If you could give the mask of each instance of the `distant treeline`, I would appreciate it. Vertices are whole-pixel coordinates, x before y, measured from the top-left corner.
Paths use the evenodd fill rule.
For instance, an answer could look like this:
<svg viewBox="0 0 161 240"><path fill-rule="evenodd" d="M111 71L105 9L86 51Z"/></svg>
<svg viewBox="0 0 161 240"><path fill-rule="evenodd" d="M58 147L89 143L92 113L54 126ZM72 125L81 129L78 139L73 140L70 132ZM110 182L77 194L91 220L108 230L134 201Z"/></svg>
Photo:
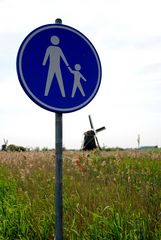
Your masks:
<svg viewBox="0 0 161 240"><path fill-rule="evenodd" d="M3 144L1 148L1 151L7 151L18 152L33 151L38 151L36 152L43 151L49 151L54 149L49 149L46 147L45 147L41 149L38 147L33 148L31 147L25 147L13 144L7 145L8 144Z"/></svg>
<svg viewBox="0 0 161 240"><path fill-rule="evenodd" d="M6 151L14 151L23 152L28 150L30 150L22 146L18 146L13 144L11 144L6 147Z"/></svg>

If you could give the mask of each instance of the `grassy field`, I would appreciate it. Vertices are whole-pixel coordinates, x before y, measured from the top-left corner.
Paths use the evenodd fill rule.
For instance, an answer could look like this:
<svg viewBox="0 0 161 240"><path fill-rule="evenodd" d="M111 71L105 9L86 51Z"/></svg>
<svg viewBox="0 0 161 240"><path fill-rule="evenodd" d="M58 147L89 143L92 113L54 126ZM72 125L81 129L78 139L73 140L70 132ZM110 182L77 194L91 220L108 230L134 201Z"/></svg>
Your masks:
<svg viewBox="0 0 161 240"><path fill-rule="evenodd" d="M143 151L139 150L127 151L107 151L79 152L65 151L63 155L63 218L64 240L71 240L161 240L161 149L153 151ZM55 216L54 195L55 178L54 167L54 152L47 151L45 152L0 152L0 240L41 240L50 240L54 239Z"/></svg>

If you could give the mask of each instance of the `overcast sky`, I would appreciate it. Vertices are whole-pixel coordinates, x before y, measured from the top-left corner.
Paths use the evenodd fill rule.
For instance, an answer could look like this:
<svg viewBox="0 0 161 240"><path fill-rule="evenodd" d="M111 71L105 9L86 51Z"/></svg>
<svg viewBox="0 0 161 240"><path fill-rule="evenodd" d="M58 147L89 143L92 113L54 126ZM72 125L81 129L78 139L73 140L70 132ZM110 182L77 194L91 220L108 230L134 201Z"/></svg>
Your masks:
<svg viewBox="0 0 161 240"><path fill-rule="evenodd" d="M61 18L64 24L72 27L83 33L94 45L99 55L102 66L102 79L100 88L94 99L85 107L78 111L71 113L63 114L63 145L67 148L80 148L83 138L83 133L90 129L88 115L91 114L95 128L106 126L106 130L98 134L98 138L101 146L112 147L137 147L137 135L140 134L141 138L141 145L156 145L161 146L161 29L160 25L161 21L161 0L102 0L98 1L88 0L61 0L57 1L53 0L30 0L26 1L18 0L0 0L0 145L3 144L3 138L8 139L9 143L26 146L55 147L55 114L41 108L29 99L21 87L17 76L16 67L16 59L18 50L23 39L33 30L42 25L54 23L56 18Z"/></svg>

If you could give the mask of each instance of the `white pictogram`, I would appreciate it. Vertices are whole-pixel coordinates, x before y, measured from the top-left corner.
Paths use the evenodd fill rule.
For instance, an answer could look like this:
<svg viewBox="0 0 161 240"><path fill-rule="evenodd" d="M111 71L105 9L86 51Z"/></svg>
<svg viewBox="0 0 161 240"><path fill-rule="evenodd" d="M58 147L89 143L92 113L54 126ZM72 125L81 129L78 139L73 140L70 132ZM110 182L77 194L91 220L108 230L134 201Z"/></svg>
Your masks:
<svg viewBox="0 0 161 240"><path fill-rule="evenodd" d="M45 66L47 62L47 61L49 57L49 65L46 83L45 91L44 96L48 96L50 89L54 76L55 74L57 79L57 80L60 90L62 97L66 97L62 75L60 65L60 60L62 59L64 62L66 66L73 75L74 76L74 80L72 92L72 98L74 97L77 89L78 88L83 96L85 96L85 94L80 81L81 81L82 78L85 81L87 81L80 71L81 69L81 65L79 64L75 64L74 68L76 68L74 70L70 67L66 58L61 48L57 46L60 42L60 41L59 37L55 36L52 36L50 39L52 45L47 48L43 61L42 65Z"/></svg>
<svg viewBox="0 0 161 240"><path fill-rule="evenodd" d="M58 37L56 36L52 36L50 40L53 45L49 46L46 51L43 62L43 66L45 66L48 59L49 57L49 66L47 78L45 90L44 96L48 96L49 92L54 76L55 74L56 76L61 93L62 97L66 97L64 87L60 66L60 61L61 57L67 67L69 66L69 65L60 47L56 46L58 45L60 41Z"/></svg>
<svg viewBox="0 0 161 240"><path fill-rule="evenodd" d="M70 72L74 75L74 83L72 93L72 99L75 95L75 91L76 93L77 87L79 89L83 97L84 95L85 97L85 94L80 81L81 81L82 78L84 81L87 81L84 77L80 72L81 68L81 65L79 64L75 64L75 70L72 70L69 66L68 68Z"/></svg>

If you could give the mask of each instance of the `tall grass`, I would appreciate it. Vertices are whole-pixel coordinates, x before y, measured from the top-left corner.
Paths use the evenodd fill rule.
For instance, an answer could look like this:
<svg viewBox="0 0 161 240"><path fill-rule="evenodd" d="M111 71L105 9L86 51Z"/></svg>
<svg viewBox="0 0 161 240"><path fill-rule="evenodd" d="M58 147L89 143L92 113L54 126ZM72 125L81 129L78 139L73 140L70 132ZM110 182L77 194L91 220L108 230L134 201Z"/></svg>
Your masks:
<svg viewBox="0 0 161 240"><path fill-rule="evenodd" d="M71 240L104 240L102 239L111 240L157 240L161 239L161 150L154 151L124 151L106 152L94 151L90 153L75 152L69 151L64 151L63 168L63 218L64 240ZM25 239L35 239L50 240L54 239L55 218L54 193L55 178L54 169L54 152L32 152L20 153L0 152L0 239L8 240Z"/></svg>

